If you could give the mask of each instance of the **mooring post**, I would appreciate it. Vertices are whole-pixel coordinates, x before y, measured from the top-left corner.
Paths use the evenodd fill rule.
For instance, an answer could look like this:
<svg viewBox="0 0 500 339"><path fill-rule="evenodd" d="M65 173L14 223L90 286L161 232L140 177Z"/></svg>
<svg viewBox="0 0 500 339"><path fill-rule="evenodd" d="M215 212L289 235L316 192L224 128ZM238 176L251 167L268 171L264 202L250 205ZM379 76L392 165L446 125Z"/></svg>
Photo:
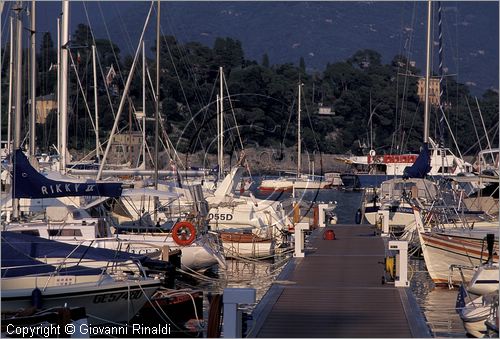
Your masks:
<svg viewBox="0 0 500 339"><path fill-rule="evenodd" d="M299 223L295 225L295 251L294 256L297 257L304 257L305 253L304 252L303 253L305 240L304 239L304 232L302 231L309 230L309 224L307 223Z"/></svg>
<svg viewBox="0 0 500 339"><path fill-rule="evenodd" d="M408 241L389 241L388 246L389 244L389 250L395 250L399 252L396 255L396 274L395 287L409 287L408 274Z"/></svg>
<svg viewBox="0 0 500 339"><path fill-rule="evenodd" d="M327 204L321 203L323 204L318 204L318 208L319 220L318 225L319 223L319 227L326 227L327 225L325 211L325 209L329 207L329 205Z"/></svg>
<svg viewBox="0 0 500 339"><path fill-rule="evenodd" d="M381 218L382 224L381 226L382 228L381 236L386 237L390 236L389 229L389 210L379 210L378 213L379 218Z"/></svg>
<svg viewBox="0 0 500 339"><path fill-rule="evenodd" d="M242 338L242 313L238 308L239 304L248 304L255 303L256 299L256 290L252 288L225 288L223 292L224 316L223 327L223 336L226 338Z"/></svg>

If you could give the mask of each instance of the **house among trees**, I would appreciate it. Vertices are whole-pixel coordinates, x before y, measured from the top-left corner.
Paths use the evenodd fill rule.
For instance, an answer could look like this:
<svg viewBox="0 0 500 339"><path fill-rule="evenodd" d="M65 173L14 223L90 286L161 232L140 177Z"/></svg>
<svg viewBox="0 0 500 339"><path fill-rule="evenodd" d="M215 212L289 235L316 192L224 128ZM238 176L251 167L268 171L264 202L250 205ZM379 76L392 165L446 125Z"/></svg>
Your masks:
<svg viewBox="0 0 500 339"><path fill-rule="evenodd" d="M439 106L440 104L440 91L439 78L430 78L429 81L429 101L432 106ZM423 77L418 79L418 83L417 94L420 100L423 102L425 101L425 77L424 79Z"/></svg>
<svg viewBox="0 0 500 339"><path fill-rule="evenodd" d="M328 115L335 115L335 113L330 106L323 106L323 104L322 103L318 103L318 114L321 115L327 116Z"/></svg>
<svg viewBox="0 0 500 339"><path fill-rule="evenodd" d="M123 164L129 162L133 166L137 165L141 153L142 145L142 133L138 131L133 131L129 133L117 134L114 135L112 140L111 145L109 156L109 162L115 164Z"/></svg>
<svg viewBox="0 0 500 339"><path fill-rule="evenodd" d="M36 123L41 124L45 124L48 114L53 110L57 110L57 102L56 97L54 93L52 93L47 95L38 97L36 99Z"/></svg>

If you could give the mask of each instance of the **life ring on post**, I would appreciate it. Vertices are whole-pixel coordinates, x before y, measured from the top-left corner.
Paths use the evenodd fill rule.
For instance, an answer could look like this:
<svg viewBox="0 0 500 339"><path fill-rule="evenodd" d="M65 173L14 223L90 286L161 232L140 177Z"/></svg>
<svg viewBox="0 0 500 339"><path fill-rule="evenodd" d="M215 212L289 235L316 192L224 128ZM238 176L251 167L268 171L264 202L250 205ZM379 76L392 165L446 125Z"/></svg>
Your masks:
<svg viewBox="0 0 500 339"><path fill-rule="evenodd" d="M176 223L172 229L172 238L178 245L183 246L187 246L191 244L195 240L196 236L196 230L193 224L187 221L181 221Z"/></svg>

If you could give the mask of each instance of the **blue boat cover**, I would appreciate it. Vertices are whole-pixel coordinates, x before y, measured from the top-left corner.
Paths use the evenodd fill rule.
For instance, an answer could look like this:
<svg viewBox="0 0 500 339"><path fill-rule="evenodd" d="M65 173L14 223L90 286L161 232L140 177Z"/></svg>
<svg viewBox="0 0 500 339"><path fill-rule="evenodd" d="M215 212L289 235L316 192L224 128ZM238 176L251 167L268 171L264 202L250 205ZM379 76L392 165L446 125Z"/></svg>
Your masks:
<svg viewBox="0 0 500 339"><path fill-rule="evenodd" d="M403 174L403 179L412 178L424 178L431 169L430 162L430 154L427 143L424 143L420 153L416 160L412 165L405 168Z"/></svg>
<svg viewBox="0 0 500 339"><path fill-rule="evenodd" d="M14 154L13 168L14 166L13 179L12 198L29 198L33 199L42 198L51 198L71 196L96 196L117 197L121 196L122 190L122 183L108 183L84 182L80 183L59 181L48 179L33 168L24 154L21 149L17 149Z"/></svg>
<svg viewBox="0 0 500 339"><path fill-rule="evenodd" d="M70 258L78 260L85 259L116 262L123 262L129 260L137 260L144 264L155 261L145 256L141 255L107 249L73 245L42 238L37 236L13 232L3 231L1 234L1 265L2 277L8 277L46 273L55 272L56 266L47 265L34 258ZM70 274L74 275L89 274L99 274L102 269L90 268L79 265L64 269L59 271L59 274Z"/></svg>

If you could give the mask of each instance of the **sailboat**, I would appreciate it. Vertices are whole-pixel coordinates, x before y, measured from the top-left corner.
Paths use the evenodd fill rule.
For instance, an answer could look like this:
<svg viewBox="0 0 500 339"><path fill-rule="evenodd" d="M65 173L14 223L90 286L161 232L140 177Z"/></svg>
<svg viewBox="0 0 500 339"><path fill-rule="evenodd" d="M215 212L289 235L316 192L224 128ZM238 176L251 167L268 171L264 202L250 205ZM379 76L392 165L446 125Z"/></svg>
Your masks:
<svg viewBox="0 0 500 339"><path fill-rule="evenodd" d="M33 236L2 231L2 291L1 302L2 312L15 312L33 307L40 308L84 306L88 315L90 324L94 325L110 322L125 322L131 319L161 286L161 280L144 276L144 263L149 259L144 256L131 255L123 252L106 251L79 246L71 246Z"/></svg>
<svg viewBox="0 0 500 339"><path fill-rule="evenodd" d="M298 96L297 121L298 125L297 132L298 130L297 141L297 170L296 177L282 177L275 179L263 179L258 189L263 192L276 192L274 191L283 192L289 192L295 189L325 189L337 187L343 184L339 173L327 173L324 177L316 175L312 173L309 175L302 174L301 151L302 144L301 129L301 93L303 84L302 83L298 85Z"/></svg>
<svg viewBox="0 0 500 339"><path fill-rule="evenodd" d="M445 228L431 224L433 211L432 207L425 207L413 200L413 210L419 239L428 272L432 279L437 284L445 283L454 284L461 282L463 278L466 283L472 279L472 271L466 270L460 275L454 271L453 267L459 266L472 267L480 265L488 256L486 250L486 233L497 234L490 238L491 255L489 260L493 263L498 263L498 220L489 227L490 232L470 227L464 223L458 223L452 228ZM427 149L429 126L429 86L430 64L431 25L432 7L431 0L428 0L427 45L426 81L425 96L424 139L423 151L413 166L407 168L404 173L408 177L423 177L430 171L429 155Z"/></svg>

